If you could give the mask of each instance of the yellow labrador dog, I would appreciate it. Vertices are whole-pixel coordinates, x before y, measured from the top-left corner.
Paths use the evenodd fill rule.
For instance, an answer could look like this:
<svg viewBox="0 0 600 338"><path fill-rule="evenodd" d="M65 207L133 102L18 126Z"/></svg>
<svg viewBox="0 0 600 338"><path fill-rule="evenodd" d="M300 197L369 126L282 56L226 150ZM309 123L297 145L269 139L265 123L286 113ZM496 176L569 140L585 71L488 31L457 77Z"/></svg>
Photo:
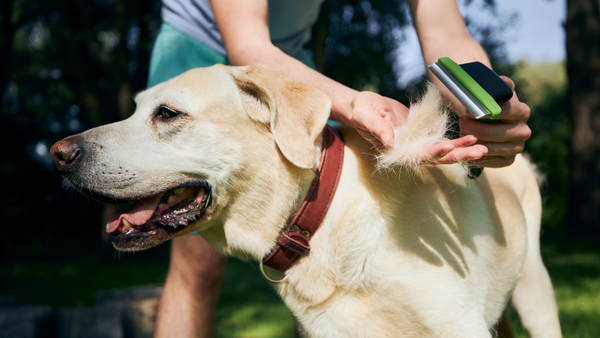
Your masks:
<svg viewBox="0 0 600 338"><path fill-rule="evenodd" d="M126 251L142 250L195 230L224 254L266 262L284 245L285 267L263 268L300 325L301 333L307 337L490 337L510 297L531 337L549 338L561 336L551 281L540 257L539 240L541 204L535 168L521 155L511 167L485 170L478 179L470 179L461 165L428 166L411 157L413 149L440 140L447 124L435 89L411 109L409 125L397 132L395 149L381 156L351 128L339 129L345 143L330 161L325 155L334 139L340 144L337 134L325 128L331 101L322 93L275 70L257 65L241 68L219 66L192 70L147 90L136 96L137 109L131 119L96 128L56 143L51 150L57 165L71 185L91 197L125 205L106 225L116 249ZM333 190L322 193L328 196L325 207L317 210L318 229L301 229L292 221L304 205L313 203L314 177L332 163L336 175Z"/></svg>

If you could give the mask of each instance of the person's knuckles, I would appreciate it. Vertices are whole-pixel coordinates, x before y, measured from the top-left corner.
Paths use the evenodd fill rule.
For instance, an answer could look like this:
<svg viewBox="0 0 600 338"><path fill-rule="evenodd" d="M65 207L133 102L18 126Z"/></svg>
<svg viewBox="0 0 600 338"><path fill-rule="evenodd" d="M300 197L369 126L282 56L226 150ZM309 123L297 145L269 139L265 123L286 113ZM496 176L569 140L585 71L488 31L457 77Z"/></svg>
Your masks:
<svg viewBox="0 0 600 338"><path fill-rule="evenodd" d="M515 156L515 155L523 152L524 148L524 143L497 143L499 144L491 143L486 143L484 144L488 149L488 155L491 156Z"/></svg>
<svg viewBox="0 0 600 338"><path fill-rule="evenodd" d="M513 120L519 121L524 123L528 121L530 117L531 112L531 108L525 103L518 101L514 102L510 102L511 107L515 107L514 108L511 112L511 116L513 117Z"/></svg>
<svg viewBox="0 0 600 338"><path fill-rule="evenodd" d="M477 142L477 138L475 136L471 135L466 135L457 139L451 140L451 142L456 148L460 148L472 145L476 143Z"/></svg>
<svg viewBox="0 0 600 338"><path fill-rule="evenodd" d="M529 126L525 124L520 128L519 129L518 139L523 140L523 142L529 139L532 135L532 131Z"/></svg>
<svg viewBox="0 0 600 338"><path fill-rule="evenodd" d="M526 123L500 123L496 122L486 123L475 121L460 121L460 129L462 133L474 135L480 142L493 142L497 143L506 142L512 142L521 143L526 141L531 135L531 130Z"/></svg>
<svg viewBox="0 0 600 338"><path fill-rule="evenodd" d="M453 145L449 144L445 144L435 148L432 152L432 157L437 158L441 158L447 155L452 152L455 148Z"/></svg>
<svg viewBox="0 0 600 338"><path fill-rule="evenodd" d="M515 156L490 156L478 161L471 161L472 163L478 166L490 168L500 168L509 166L513 164L515 160Z"/></svg>
<svg viewBox="0 0 600 338"><path fill-rule="evenodd" d="M499 77L514 91L515 89L515 85L514 81L510 78L504 75L500 75Z"/></svg>
<svg viewBox="0 0 600 338"><path fill-rule="evenodd" d="M518 144L516 144L512 147L508 149L508 154L513 155L522 153L524 150L524 144L520 143Z"/></svg>
<svg viewBox="0 0 600 338"><path fill-rule="evenodd" d="M475 136L478 140L489 141L498 137L494 137L495 133L491 123L489 124L474 120L464 118L459 120L459 125L460 131L464 134L471 135Z"/></svg>
<svg viewBox="0 0 600 338"><path fill-rule="evenodd" d="M519 123L517 124L505 125L504 129L505 129L504 133L502 138L497 140L485 140L488 141L492 141L497 142L504 141L502 142L523 143L531 137L532 133L531 128L525 123Z"/></svg>
<svg viewBox="0 0 600 338"><path fill-rule="evenodd" d="M498 121L502 123L524 123L529 119L530 111L529 107L525 104L517 100L511 100L502 104L502 110L500 115Z"/></svg>
<svg viewBox="0 0 600 338"><path fill-rule="evenodd" d="M498 168L505 167L509 166L513 164L515 160L514 156L510 157L497 157L495 160L488 162L487 166L490 167Z"/></svg>
<svg viewBox="0 0 600 338"><path fill-rule="evenodd" d="M470 159L478 159L486 155L487 154L487 150L485 150L478 148L474 148L469 151L468 155Z"/></svg>

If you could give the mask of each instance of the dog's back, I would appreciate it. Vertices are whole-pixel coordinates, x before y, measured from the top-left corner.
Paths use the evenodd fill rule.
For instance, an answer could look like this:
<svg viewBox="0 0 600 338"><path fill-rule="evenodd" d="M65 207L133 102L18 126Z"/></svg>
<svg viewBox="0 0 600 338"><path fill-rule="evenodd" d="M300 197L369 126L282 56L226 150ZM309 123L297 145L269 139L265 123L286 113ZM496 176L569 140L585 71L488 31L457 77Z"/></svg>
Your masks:
<svg viewBox="0 0 600 338"><path fill-rule="evenodd" d="M352 129L342 129L347 148L341 180L330 210L322 226L311 241L311 255L300 261L289 271L287 281L278 288L293 313L301 313L301 322L307 333L332 331L321 336L335 336L341 332L354 337L397 337L401 331L403 337L487 337L505 308L522 273L533 276L528 285L519 285L526 297L538 304L520 314L531 322L529 330L533 337L561 337L551 284L539 255L539 235L541 216L541 201L535 167L523 156L518 156L514 164L502 169L486 168L478 179L469 180L462 165L421 166L416 170L405 168L398 170L378 170L373 148ZM536 296L530 296L534 290L542 291Z"/></svg>

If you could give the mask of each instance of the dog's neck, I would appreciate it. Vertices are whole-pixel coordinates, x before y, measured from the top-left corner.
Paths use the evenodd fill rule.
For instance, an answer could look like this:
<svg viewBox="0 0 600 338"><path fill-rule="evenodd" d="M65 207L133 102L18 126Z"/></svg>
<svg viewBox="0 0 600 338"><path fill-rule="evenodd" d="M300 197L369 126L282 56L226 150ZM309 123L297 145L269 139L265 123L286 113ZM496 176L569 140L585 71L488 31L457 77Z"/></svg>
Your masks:
<svg viewBox="0 0 600 338"><path fill-rule="evenodd" d="M311 169L305 169L299 168L287 161L283 160L280 153L264 157L265 161L247 169L255 174L240 176L249 178L235 181L235 185L228 188L237 194L232 196L236 201L225 215L224 223L213 226L202 231L202 235L216 248L226 254L245 259L251 259L260 260L272 251L277 244L277 240L280 232L289 222L300 208L309 192L312 183L318 175ZM327 150L327 145L321 145L323 151L318 153L319 157ZM321 144L325 137L321 136L315 141ZM319 165L323 164L324 158L320 158ZM248 187L260 187L260 189L253 189ZM325 131L334 134L332 130Z"/></svg>
<svg viewBox="0 0 600 338"><path fill-rule="evenodd" d="M282 272L286 271L297 259L307 254L310 250L309 241L317 230L326 214L335 193L341 173L344 150L343 140L332 128L326 127L324 131L323 148L320 158L320 163L317 171L317 175L313 180L304 200L292 218L280 232L275 247L263 260L264 265Z"/></svg>

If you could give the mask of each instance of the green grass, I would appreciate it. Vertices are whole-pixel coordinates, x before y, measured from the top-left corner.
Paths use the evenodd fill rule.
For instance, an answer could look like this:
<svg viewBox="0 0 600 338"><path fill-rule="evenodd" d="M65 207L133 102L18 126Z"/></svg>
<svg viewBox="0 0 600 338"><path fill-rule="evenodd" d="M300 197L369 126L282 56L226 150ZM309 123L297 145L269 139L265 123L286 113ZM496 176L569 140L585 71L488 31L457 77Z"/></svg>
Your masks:
<svg viewBox="0 0 600 338"><path fill-rule="evenodd" d="M600 337L600 253L596 252L575 251L567 254L560 254L552 252L543 252L544 262L551 276L559 309L559 315L564 338L595 338ZM520 325L517 314L511 310L510 315L512 325L518 338L528 337Z"/></svg>
<svg viewBox="0 0 600 338"><path fill-rule="evenodd" d="M151 284L163 284L168 266L168 258L165 253L164 259L147 260L142 253L109 259L103 258L98 252L70 259L38 261L18 260L0 265L0 299L7 296L14 298L17 304L47 304L58 307L93 306L95 293L101 290ZM262 278L256 264L248 263L230 258L228 265L216 313L217 337L254 337L267 338L294 337L294 323L290 314L271 286Z"/></svg>
<svg viewBox="0 0 600 338"><path fill-rule="evenodd" d="M89 306L93 305L95 293L100 290L125 287L146 284L162 284L166 275L167 261L158 262L130 259L120 262L117 258L113 261L102 259L100 254L95 253L64 260L16 261L0 266L0 270L3 277L0 280L0 294L13 297L18 304L47 304L58 307Z"/></svg>
<svg viewBox="0 0 600 338"><path fill-rule="evenodd" d="M155 260L144 259L142 255L103 260L98 253L60 261L15 261L0 265L0 295L10 295L20 304L49 304L55 306L93 306L94 294L100 290L138 285L162 283L167 272L167 258ZM230 259L216 313L217 337L256 337L265 338L294 337L294 324L291 316L270 285L263 280L256 264ZM552 278L560 311L561 324L565 338L600 338L600 252L577 248L561 250L557 249L543 251L544 260ZM518 337L527 337L520 325L516 313L511 311L511 322Z"/></svg>
<svg viewBox="0 0 600 338"><path fill-rule="evenodd" d="M228 266L216 312L217 328L217 337L238 337L242 338L257 337L263 338L294 337L294 323L291 315L274 290L261 276L256 263L248 263L233 259L229 259Z"/></svg>

